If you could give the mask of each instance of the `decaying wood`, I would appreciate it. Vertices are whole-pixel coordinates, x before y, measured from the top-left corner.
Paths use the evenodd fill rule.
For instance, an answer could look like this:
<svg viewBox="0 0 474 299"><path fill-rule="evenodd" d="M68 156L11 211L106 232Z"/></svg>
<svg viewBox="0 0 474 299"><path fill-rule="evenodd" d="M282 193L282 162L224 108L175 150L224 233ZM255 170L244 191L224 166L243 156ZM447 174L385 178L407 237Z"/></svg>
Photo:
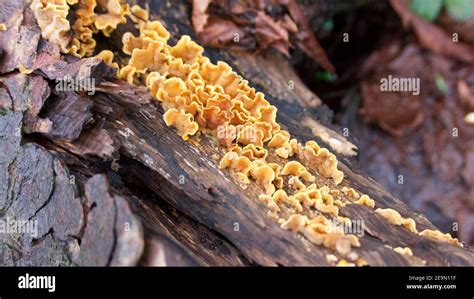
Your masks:
<svg viewBox="0 0 474 299"><path fill-rule="evenodd" d="M315 245L289 231L281 229L278 223L266 216L267 208L256 200L262 191L252 184L245 190L238 185L231 172L218 169L218 160L225 152L204 134L185 143L162 119L163 111L145 88L109 78L113 72L98 59L62 60L50 44L40 40L38 28L26 21L30 10L12 0L1 0L0 21L7 24L6 37L18 37L20 31L35 35L15 54L7 40L0 34L0 46L4 51L0 74L0 150L5 154L0 157L0 218L12 217L39 221L39 236L1 234L2 264L13 265L243 265L330 265L325 256L334 252L324 247ZM331 111L299 81L289 65L276 55L253 56L206 49L212 61L225 60L266 94L270 102L278 107L278 121L302 142L313 138L336 152L346 177L342 185L350 185L367 194L376 201L378 207L390 207L415 220L419 230L435 227L422 215L418 215L357 169L354 157L357 149L353 142L342 136L329 124ZM354 251L371 265L420 265L424 260L429 265L474 265L474 253L471 249L457 247L409 233L403 228L391 225L371 209L356 205L348 205L340 210L342 215L365 221L365 235L360 238L362 246ZM149 6L153 18L161 18L176 39L182 34L191 34L188 3L152 1ZM86 69L100 83L94 95L72 93L62 94L49 88L47 83L66 75L81 76ZM415 253L414 257L401 256L386 245L397 247L409 246ZM18 74L20 63L35 71L30 74ZM318 183L333 184L326 179L318 178Z"/></svg>

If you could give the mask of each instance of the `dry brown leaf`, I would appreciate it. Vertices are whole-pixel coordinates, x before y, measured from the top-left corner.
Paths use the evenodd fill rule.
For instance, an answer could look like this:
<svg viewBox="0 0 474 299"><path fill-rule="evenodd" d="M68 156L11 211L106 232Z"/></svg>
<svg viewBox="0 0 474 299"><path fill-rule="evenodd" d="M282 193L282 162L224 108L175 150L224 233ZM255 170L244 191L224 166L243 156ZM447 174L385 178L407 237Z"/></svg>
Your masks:
<svg viewBox="0 0 474 299"><path fill-rule="evenodd" d="M297 36L296 34L297 41L297 45L308 55L312 58L323 67L323 68L332 73L335 73L335 68L327 56L324 50L319 43L307 19L298 3L295 1L282 1L287 2L286 6L292 18L296 23L299 29Z"/></svg>
<svg viewBox="0 0 474 299"><path fill-rule="evenodd" d="M460 101L467 110L474 110L474 95L469 86L464 79L461 79L457 81L457 90Z"/></svg>
<svg viewBox="0 0 474 299"><path fill-rule="evenodd" d="M374 52L367 60L363 68L367 73L371 74L361 84L361 93L363 101L363 105L361 112L366 122L371 123L375 123L384 130L395 136L399 136L403 135L408 131L418 127L422 122L424 118L421 97L409 92L395 91L382 91L381 86L380 79L386 78L391 74L394 78L403 77L407 77L411 78L421 76L419 71L425 68L426 61L423 57L423 51L420 47L413 45L408 45L402 48L400 44L396 43ZM426 69L422 75L431 75ZM443 65L440 62L438 66Z"/></svg>
<svg viewBox="0 0 474 299"><path fill-rule="evenodd" d="M199 37L202 42L216 47L221 47L229 42L233 41L236 34L239 36L239 40L245 37L245 32L232 22L211 16L203 30L199 33Z"/></svg>
<svg viewBox="0 0 474 299"><path fill-rule="evenodd" d="M371 123L375 123L386 131L395 136L402 136L408 130L418 127L423 122L422 104L419 98L410 94L394 93L386 93L380 91L380 84L378 80L373 81L363 81L361 84L361 92L364 104L361 112L366 122Z"/></svg>
<svg viewBox="0 0 474 299"><path fill-rule="evenodd" d="M327 71L334 73L335 69L317 39L306 16L297 2L286 0L275 0L266 2L262 0L242 1L220 0L222 1L200 0L193 0L192 21L195 30L202 42L217 47L227 46L233 43L237 33L239 39L238 46L251 51L255 50L257 45L259 50L263 50L270 46L289 57L289 50L293 43L299 47ZM265 12L274 6L283 11L288 10L289 14L286 13L276 18Z"/></svg>
<svg viewBox="0 0 474 299"><path fill-rule="evenodd" d="M270 44L276 48L289 57L289 48L292 46L289 42L289 38L287 30L279 23L276 22L262 11L258 11L255 22L257 37L260 43L262 48L267 48Z"/></svg>
<svg viewBox="0 0 474 299"><path fill-rule="evenodd" d="M204 30L204 28L207 23L209 15L206 12L209 5L211 1L209 0L193 0L192 17L192 22L194 29L198 35L200 33Z"/></svg>

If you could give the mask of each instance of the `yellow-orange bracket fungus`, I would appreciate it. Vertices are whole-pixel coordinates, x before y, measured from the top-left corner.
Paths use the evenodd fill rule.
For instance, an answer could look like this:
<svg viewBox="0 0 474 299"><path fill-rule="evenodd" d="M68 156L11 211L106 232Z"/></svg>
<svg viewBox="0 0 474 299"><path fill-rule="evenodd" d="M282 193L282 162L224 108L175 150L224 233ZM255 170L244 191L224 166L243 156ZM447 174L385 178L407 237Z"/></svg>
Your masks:
<svg viewBox="0 0 474 299"><path fill-rule="evenodd" d="M381 215L385 218L392 224L405 227L405 228L414 233L418 233L417 229L416 228L416 224L414 220L410 218L404 218L396 211L392 209L389 208L385 209L379 208L375 210L375 212Z"/></svg>
<svg viewBox="0 0 474 299"><path fill-rule="evenodd" d="M310 139L303 146L277 123L277 108L226 63L222 61L214 63L203 54L205 49L185 34L173 45L169 44L170 34L160 21L149 21L149 12L137 5L130 6L121 0L32 0L31 7L42 33L42 37L57 45L63 53L75 55L79 57L96 55L108 65L117 69L117 77L132 84L145 84L149 89L151 94L161 105L164 111L163 117L166 125L174 127L184 141L196 135L208 135L226 150L219 162L220 169L232 171L243 188L254 182L256 189L260 190L259 201L268 208L267 216L280 222L282 228L295 232L310 242L333 250L340 257L332 256L331 261L340 265L363 265L368 264L351 249L361 246L358 238L334 223L350 225L351 219L339 216L339 208L351 202L374 208L376 201L350 187L337 187L344 179L344 173L338 169L337 156ZM126 31L122 36L122 52L116 58L113 52L107 49L97 53L94 35L100 32L108 37L120 24L124 24L130 19L138 30L138 36ZM386 209L375 210L395 225L401 225L416 233L416 223L411 219L404 219L396 210ZM419 235L456 244L457 240L436 231L425 230ZM73 20L72 27L68 20Z"/></svg>
<svg viewBox="0 0 474 299"><path fill-rule="evenodd" d="M69 41L65 34L70 30L70 25L67 16L70 8L66 0L45 1L43 0L33 0L30 6L34 14L41 31L43 38L48 40L57 45L58 45L62 52L69 53L68 47Z"/></svg>
<svg viewBox="0 0 474 299"><path fill-rule="evenodd" d="M396 252L402 255L407 256L413 256L413 252L412 252L411 248L407 247L401 248L403 247L395 247L397 248L392 249Z"/></svg>
<svg viewBox="0 0 474 299"><path fill-rule="evenodd" d="M125 24L127 20L126 16L131 15L128 4L118 0L32 0L30 6L41 30L43 38L59 46L61 52L81 57L92 55L96 46L96 42L93 36L95 33L102 32L105 36L109 36L112 31L116 29L119 24ZM68 15L72 8L75 10L75 20L71 27L68 19ZM95 8L100 8L103 13L97 14ZM136 13L141 14L136 9Z"/></svg>
<svg viewBox="0 0 474 299"><path fill-rule="evenodd" d="M453 238L449 233L443 233L437 230L434 230L426 229L419 233L419 235L427 237L436 240L444 242L447 242L456 246L462 247L462 245L457 238Z"/></svg>
<svg viewBox="0 0 474 299"><path fill-rule="evenodd" d="M357 204L364 205L373 208L375 207L375 201L368 196L369 195L364 194L356 201L354 202Z"/></svg>
<svg viewBox="0 0 474 299"><path fill-rule="evenodd" d="M172 108L164 114L164 118L166 125L171 126L175 126L177 129L179 135L185 140L189 139L189 135L193 135L197 132L199 128L197 123L193 121L192 114L186 113L185 111Z"/></svg>

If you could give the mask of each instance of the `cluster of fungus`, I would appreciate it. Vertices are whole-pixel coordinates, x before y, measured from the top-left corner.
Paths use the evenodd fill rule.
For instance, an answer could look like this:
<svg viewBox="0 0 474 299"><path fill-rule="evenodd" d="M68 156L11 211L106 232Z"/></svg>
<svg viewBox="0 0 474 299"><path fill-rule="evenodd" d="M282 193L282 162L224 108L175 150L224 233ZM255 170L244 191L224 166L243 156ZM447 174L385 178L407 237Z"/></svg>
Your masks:
<svg viewBox="0 0 474 299"><path fill-rule="evenodd" d="M207 134L216 140L226 151L221 158L219 165L221 169L229 169L244 186L255 182L262 190L258 200L268 207L268 216L279 222L282 228L299 234L312 243L324 246L335 251L343 258L339 260L332 254L327 259L338 265L366 265L365 261L350 249L361 246L358 237L353 234L347 234L342 226L351 226L351 219L339 216L339 208L347 204L357 204L375 208L375 202L368 196L348 187L337 187L343 181L344 175L338 168L338 161L335 155L314 141L309 141L302 145L276 122L277 108L267 101L263 93L257 91L225 62L220 61L215 64L203 55L204 49L185 35L173 46L168 44L170 34L159 21L148 21L148 12L136 5L131 8L117 0L53 0L33 0L32 7L44 37L59 46L63 52L81 56L89 56L94 52L95 44L93 34L101 30L107 37L118 25L127 22L127 16L134 22L139 30L138 37L127 31L122 37L123 53L128 56L127 64L119 65L111 51L105 50L95 55L117 70L117 77L133 84L145 84L153 95L161 104L165 112L163 117L166 124L175 128L184 141L195 135ZM404 219L398 212L388 209L375 210L395 225L400 225L417 234L416 225L412 219ZM423 231L421 235L454 243L453 239L439 233ZM75 9L76 17L72 27L73 39L68 34L70 27L66 17L71 7ZM316 183L317 176L323 178L325 183ZM102 14L96 14L96 5L99 9ZM270 153L275 159L268 161Z"/></svg>
<svg viewBox="0 0 474 299"><path fill-rule="evenodd" d="M42 37L58 45L62 52L80 57L89 56L93 54L96 45L96 41L93 37L94 33L102 32L105 36L109 36L112 31L116 29L118 25L127 23L126 15L131 15L129 5L116 0L33 0L30 6L34 14L42 33ZM75 10L75 19L71 27L67 18L70 10Z"/></svg>

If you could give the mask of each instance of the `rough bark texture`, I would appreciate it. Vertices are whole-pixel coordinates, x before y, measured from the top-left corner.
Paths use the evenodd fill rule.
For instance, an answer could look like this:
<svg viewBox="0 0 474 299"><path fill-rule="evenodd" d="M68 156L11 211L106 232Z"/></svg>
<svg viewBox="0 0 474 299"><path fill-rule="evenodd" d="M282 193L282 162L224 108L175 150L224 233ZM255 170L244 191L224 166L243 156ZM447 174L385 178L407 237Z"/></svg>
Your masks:
<svg viewBox="0 0 474 299"><path fill-rule="evenodd" d="M38 220L38 234L0 234L1 264L8 265L221 265L227 266L260 265L329 265L325 255L333 252L326 248L312 244L291 232L281 229L278 223L266 216L267 209L256 200L261 190L252 185L244 191L235 181L229 171L220 171L216 157L221 157L224 151L205 136L185 142L162 120L163 111L144 88L109 78L113 72L97 59L62 61L53 46L39 39L39 29L28 19L29 9L13 0L1 0L0 21L6 23L8 30L0 35L0 46L3 50L0 81L0 218ZM435 227L422 215L416 214L371 179L358 171L355 161L356 146L330 126L331 111L301 83L289 65L278 55L255 56L206 49L212 61L225 60L262 91L279 110L278 121L300 140L316 139L337 153L346 177L344 182L371 196L379 207L395 208L405 217L414 218L419 230ZM419 265L422 259L429 265L474 265L474 252L409 233L405 229L392 225L368 208L349 204L340 211L345 216L366 221L365 235L361 239L362 246L354 250L371 265ZM153 0L149 5L152 17L162 19L176 40L183 33L191 35L187 4ZM62 94L48 88L48 83L65 75L80 76L86 68L98 84L95 95L72 93ZM415 257L404 257L384 245L412 247ZM19 74L18 69L21 64L35 70L32 74ZM23 31L35 37L23 43ZM11 40L23 44L12 51ZM318 178L319 182L331 184L327 179ZM296 88L288 88L290 80Z"/></svg>

